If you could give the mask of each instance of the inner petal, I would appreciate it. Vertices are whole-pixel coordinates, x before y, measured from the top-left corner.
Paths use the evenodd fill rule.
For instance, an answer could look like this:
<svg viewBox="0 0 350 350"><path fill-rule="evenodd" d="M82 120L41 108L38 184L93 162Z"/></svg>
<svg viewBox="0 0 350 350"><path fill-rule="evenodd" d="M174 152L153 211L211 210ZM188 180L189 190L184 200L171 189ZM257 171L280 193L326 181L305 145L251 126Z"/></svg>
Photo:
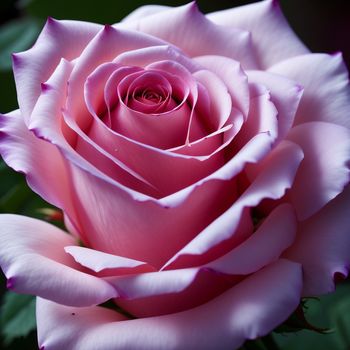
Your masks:
<svg viewBox="0 0 350 350"><path fill-rule="evenodd" d="M107 83L108 96L107 100L109 115L105 120L109 120L109 125L113 131L124 135L134 140L162 149L167 149L185 144L191 117L193 113L193 107L194 95L197 93L195 84L193 84L194 79L190 74L184 80L183 76L174 74L174 70L169 72L151 67L146 67L146 69L137 70L125 76L121 80L111 77ZM117 83L117 86L113 86L112 83Z"/></svg>

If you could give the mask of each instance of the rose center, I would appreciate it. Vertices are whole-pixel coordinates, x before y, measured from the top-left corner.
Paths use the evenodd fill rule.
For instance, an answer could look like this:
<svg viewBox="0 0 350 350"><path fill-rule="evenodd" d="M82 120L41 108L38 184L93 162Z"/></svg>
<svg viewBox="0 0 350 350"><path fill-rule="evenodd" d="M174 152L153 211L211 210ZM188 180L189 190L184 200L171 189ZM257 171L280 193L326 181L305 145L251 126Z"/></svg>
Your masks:
<svg viewBox="0 0 350 350"><path fill-rule="evenodd" d="M158 105L169 98L169 93L162 88L163 87L158 87L156 90L153 86L152 88L144 88L135 89L131 97L129 96L129 103L131 98L143 104L150 105Z"/></svg>

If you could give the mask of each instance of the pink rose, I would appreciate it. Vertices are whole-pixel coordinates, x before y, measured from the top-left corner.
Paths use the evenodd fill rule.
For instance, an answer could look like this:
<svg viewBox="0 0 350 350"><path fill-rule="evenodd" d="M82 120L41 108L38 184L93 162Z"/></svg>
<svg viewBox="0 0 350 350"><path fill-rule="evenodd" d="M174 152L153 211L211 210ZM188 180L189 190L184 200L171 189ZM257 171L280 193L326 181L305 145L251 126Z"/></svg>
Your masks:
<svg viewBox="0 0 350 350"><path fill-rule="evenodd" d="M90 23L49 19L34 47L25 52L14 55L14 69L20 109L2 116L0 149L4 160L17 171L25 173L29 186L46 200L63 210L68 234L47 223L16 215L0 215L0 264L8 280L8 286L17 292L36 295L39 344L42 349L236 349L246 340L265 335L286 319L297 307L302 296L312 296L333 291L335 275L347 276L350 264L349 205L350 101L348 74L340 55L311 54L292 32L275 1L267 1L203 16L194 3L176 8L157 6L141 7L120 23L106 27ZM98 306L111 299L124 313ZM128 320L125 312L137 318Z"/></svg>

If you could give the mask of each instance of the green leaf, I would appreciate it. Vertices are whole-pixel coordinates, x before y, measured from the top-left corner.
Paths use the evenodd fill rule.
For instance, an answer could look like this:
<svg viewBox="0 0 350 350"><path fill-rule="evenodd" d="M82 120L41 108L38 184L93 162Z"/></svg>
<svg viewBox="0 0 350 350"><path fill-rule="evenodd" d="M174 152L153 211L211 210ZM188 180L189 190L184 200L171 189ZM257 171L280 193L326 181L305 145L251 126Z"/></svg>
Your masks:
<svg viewBox="0 0 350 350"><path fill-rule="evenodd" d="M0 70L8 70L12 68L11 54L14 52L18 52L23 51L29 48L34 42L37 37L41 27L37 19L27 17L29 18L22 18L11 21L6 23L0 27Z"/></svg>
<svg viewBox="0 0 350 350"><path fill-rule="evenodd" d="M4 71L0 69L0 89L1 93L0 102L0 113L6 113L18 108L16 93L15 84L12 71Z"/></svg>
<svg viewBox="0 0 350 350"><path fill-rule="evenodd" d="M15 213L19 211L19 210L32 195L32 192L23 180L9 189L0 199L0 212L11 212Z"/></svg>
<svg viewBox="0 0 350 350"><path fill-rule="evenodd" d="M350 283L339 284L335 293L330 294L320 297L319 300L309 299L307 303L306 318L313 325L325 327L333 331L325 334L321 334L308 330L303 330L293 333L274 333L274 337L281 349L286 350L306 350L310 349L325 350L342 350L349 349L349 345L346 335L350 334L350 304L345 305L345 300L349 300L350 290ZM347 310L343 310L347 307L349 307Z"/></svg>
<svg viewBox="0 0 350 350"><path fill-rule="evenodd" d="M334 324L335 328L338 332L338 336L336 339L338 344L340 348L345 349L350 349L350 301L349 296L344 296L343 298L339 299L337 303L333 307L330 311L330 317L332 324Z"/></svg>
<svg viewBox="0 0 350 350"><path fill-rule="evenodd" d="M1 330L4 344L7 345L11 343L15 338L22 337L27 335L36 328L35 309L35 297L27 295L22 295L11 292L6 292L0 316Z"/></svg>

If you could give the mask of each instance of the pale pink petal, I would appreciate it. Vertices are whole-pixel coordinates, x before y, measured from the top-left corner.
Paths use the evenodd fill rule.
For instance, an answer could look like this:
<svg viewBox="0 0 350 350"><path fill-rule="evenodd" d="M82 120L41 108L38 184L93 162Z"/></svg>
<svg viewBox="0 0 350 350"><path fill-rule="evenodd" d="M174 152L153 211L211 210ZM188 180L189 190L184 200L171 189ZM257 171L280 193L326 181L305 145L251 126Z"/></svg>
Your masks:
<svg viewBox="0 0 350 350"><path fill-rule="evenodd" d="M326 204L340 193L349 182L350 174L350 132L347 128L334 124L322 122L310 122L294 127L288 135L288 139L300 145L305 155L305 160L301 165L290 193L290 199L296 209L299 220L303 220L314 214Z"/></svg>
<svg viewBox="0 0 350 350"><path fill-rule="evenodd" d="M293 207L288 204L282 204L272 211L252 235L241 244L228 253L209 263L203 266L218 272L229 274L243 275L252 273L278 259L283 251L291 245L294 241L297 227L297 223Z"/></svg>
<svg viewBox="0 0 350 350"><path fill-rule="evenodd" d="M40 85L42 82L46 82L62 58L69 60L75 59L94 36L95 36L102 26L97 24L75 21L59 21L49 18L43 30L34 46L27 51L13 55L14 71L19 105L24 117L26 124L29 122L30 115L41 92Z"/></svg>
<svg viewBox="0 0 350 350"><path fill-rule="evenodd" d="M139 7L133 11L122 20L121 22L130 22L144 18L150 15L154 15L156 13L169 9L169 6L157 5L145 5Z"/></svg>
<svg viewBox="0 0 350 350"><path fill-rule="evenodd" d="M88 110L92 116L100 118L106 123L110 126L109 114L106 116L107 112L109 113L109 102L105 91L107 82L114 73L119 69L121 69L121 66L115 63L111 62L107 62L99 66L86 78L84 86L84 99ZM113 91L110 91L110 94L116 95L116 86L113 86ZM91 122L90 116L87 121ZM124 70L131 69L131 68L127 67L128 68ZM132 71L135 72L134 68Z"/></svg>
<svg viewBox="0 0 350 350"><path fill-rule="evenodd" d="M147 180L148 183L155 184L159 190L161 195L168 195L188 186L207 176L212 172L223 166L223 159L219 156L202 159L199 157L182 155L149 146L130 139L120 134L109 131L104 124L98 121L93 123L89 132L89 138L114 157ZM157 164L157 172L154 168L149 166L149 164ZM178 175L174 176L175 172Z"/></svg>
<svg viewBox="0 0 350 350"><path fill-rule="evenodd" d="M338 124L350 128L350 120L348 116L350 105L350 91L348 71L341 55L341 54L332 55L322 54L311 54L289 59L273 66L269 70L270 72L282 75L294 80L303 86L304 91L295 120L295 124L299 124L311 121L323 121Z"/></svg>
<svg viewBox="0 0 350 350"><path fill-rule="evenodd" d="M159 201L150 200L146 201L131 197L129 193L119 186L110 181L109 182L71 163L71 174L74 187L74 204L80 217L81 230L86 236L86 244L91 248L108 253L146 262L158 268L160 267L183 246L226 209L235 195L235 186L230 186L227 182L213 181L209 184L201 187L191 193L185 201L177 206L169 207Z"/></svg>
<svg viewBox="0 0 350 350"><path fill-rule="evenodd" d="M169 151L184 155L189 155L196 156L198 159L205 160L214 155L223 149L225 149L228 144L230 144L233 139L238 133L244 123L244 119L242 113L234 108L232 108L231 113L229 117L226 125L222 128L216 131L211 133L200 139L183 146L173 148L168 150Z"/></svg>
<svg viewBox="0 0 350 350"><path fill-rule="evenodd" d="M251 39L248 32L239 28L227 28L216 25L210 21L199 11L195 2L176 8L171 8L161 13L152 15L123 23L122 27L133 29L162 39L178 47L191 57L203 55L217 55L226 56L242 62L244 68L257 68L251 44Z"/></svg>
<svg viewBox="0 0 350 350"><path fill-rule="evenodd" d="M252 183L233 205L219 217L210 224L164 265L172 268L176 268L186 266L195 266L202 263L223 251L227 251L227 244L220 246L220 243L230 239L230 244L236 244L242 239L241 235L247 235L239 229L242 222L246 224L249 219L245 216L247 207L254 207L260 203L264 198L279 199L285 194L286 190L292 186L297 170L303 158L303 154L300 147L290 142L282 142L274 150L264 161L263 171L255 179ZM244 230L249 233L251 229L249 225ZM221 248L215 250L216 246Z"/></svg>
<svg viewBox="0 0 350 350"><path fill-rule="evenodd" d="M208 70L199 70L193 74L196 80L203 85L206 89L209 96L210 106L209 110L207 112L207 120L203 121L211 126L211 130L217 130L223 127L227 121L231 113L232 105L232 101L229 93L227 88L218 76Z"/></svg>
<svg viewBox="0 0 350 350"><path fill-rule="evenodd" d="M238 285L209 302L199 307L186 311L169 315L132 320L127 320L122 316L114 311L98 307L86 308L69 308L37 298L37 313L39 346L48 350L59 350L63 348L78 350L94 350L98 348L106 350L122 349L141 349L145 350L166 349L201 349L205 350L214 349L220 344L220 349L226 350L238 348L247 339L253 339L265 335L286 319L294 310L300 302L300 293L302 286L302 273L299 265L286 260L280 260L249 277Z"/></svg>
<svg viewBox="0 0 350 350"><path fill-rule="evenodd" d="M65 251L73 257L75 261L83 266L88 268L98 273L102 271L106 271L111 275L116 275L128 273L132 273L147 272L154 271L153 267L143 262L126 258L121 256L113 255L109 254L99 251L88 248L77 246L65 246Z"/></svg>
<svg viewBox="0 0 350 350"><path fill-rule="evenodd" d="M231 180L242 171L247 163L255 163L261 160L270 151L273 140L268 133L263 132L256 135L250 140L224 165L207 176L199 180L193 184L181 190L166 197L160 199L159 202L167 206L173 207L179 205L189 197L193 191L202 187L210 186L213 183L218 181L229 181Z"/></svg>
<svg viewBox="0 0 350 350"><path fill-rule="evenodd" d="M41 92L35 105L33 111L31 118L28 124L29 129L35 132L37 136L46 139L51 139L52 135L60 134L61 130L61 124L62 110L65 104L67 92L67 83L73 68L74 64L64 59L62 59L49 79L41 84ZM70 132L63 128L63 132L67 132L68 138L72 137ZM45 130L45 136L40 134Z"/></svg>
<svg viewBox="0 0 350 350"><path fill-rule="evenodd" d="M70 216L74 217L74 207L73 209L70 188L70 182L67 168L64 160L56 147L45 141L39 139L32 134L28 129L19 110L6 115L1 115L0 124L0 152L5 162L16 171L24 173L30 187L47 201L68 212Z"/></svg>
<svg viewBox="0 0 350 350"><path fill-rule="evenodd" d="M138 142L149 145L156 148L166 149L185 144L191 111L191 110L185 100L181 105L171 111L164 113L151 115L133 110L123 104L117 107L111 114L112 124L114 131Z"/></svg>
<svg viewBox="0 0 350 350"><path fill-rule="evenodd" d="M275 0L266 0L252 4L212 13L206 16L215 23L228 27L239 28L251 32L253 46L256 51L256 57L261 68L266 68L282 60L309 52L308 50L296 36L287 22L277 1Z"/></svg>
<svg viewBox="0 0 350 350"><path fill-rule="evenodd" d="M168 45L154 46L142 48L133 50L129 50L118 55L114 60L114 62L125 65L141 67L144 67L153 63L163 61L172 61L176 62L180 64L192 73L202 68L202 67L193 60L187 56L178 48L174 46L167 44Z"/></svg>
<svg viewBox="0 0 350 350"><path fill-rule="evenodd" d="M195 57L194 61L216 74L222 81L225 85L232 99L233 106L241 111L246 118L248 114L250 101L249 96L249 89L247 77L241 67L240 63L227 57L221 56L216 56L203 56Z"/></svg>
<svg viewBox="0 0 350 350"><path fill-rule="evenodd" d="M250 94L250 108L247 120L242 127L235 140L236 147L242 147L256 135L260 133L268 133L273 141L275 142L278 136L278 112L274 104L271 100L270 92L264 86L251 83L249 84Z"/></svg>
<svg viewBox="0 0 350 350"><path fill-rule="evenodd" d="M269 73L261 71L247 71L248 79L250 83L261 84L267 88L270 93L270 97L277 110L278 132L277 142L283 140L292 126L300 101L302 97L303 89L300 85L293 81L276 74Z"/></svg>
<svg viewBox="0 0 350 350"><path fill-rule="evenodd" d="M0 218L0 265L8 280L8 287L16 292L36 295L68 306L89 306L99 304L118 295L113 287L103 280L75 269L79 267L64 251L64 246L75 244L75 239L63 231L52 225L38 220L22 216L2 214Z"/></svg>
<svg viewBox="0 0 350 350"><path fill-rule="evenodd" d="M123 184L132 188L140 189L144 189L147 194L149 192L154 193L154 189L143 178L119 161L114 159L106 152L102 148L97 149L88 144L83 144L84 140L77 140L76 135L69 129L65 123L62 123L62 107L65 101L67 85L67 81L74 65L66 60L62 60L48 81L42 85L42 92L35 106L29 126L34 132L36 136L50 141L54 144L63 147L69 147L66 141L67 140L72 144L76 144L76 148L84 158L84 162L90 161L90 163L96 166L107 175ZM53 187L60 186L62 182L58 181L49 185L49 188ZM74 208L68 208L67 213L72 216L74 213L70 211ZM71 149L70 151L76 152Z"/></svg>
<svg viewBox="0 0 350 350"><path fill-rule="evenodd" d="M105 26L89 43L76 60L72 74L69 83L67 101L67 109L71 115L77 118L78 124L82 123L87 117L86 114L87 110L84 101L84 84L87 77L100 65L104 63L113 61L119 54L125 51L151 46L165 44L162 40L143 34L121 29L117 29L111 26Z"/></svg>
<svg viewBox="0 0 350 350"><path fill-rule="evenodd" d="M84 162L87 162L95 167L111 180L126 188L146 195L158 198L160 194L158 189L148 181L141 175L126 165L117 158L113 157L110 153L105 150L89 138L75 123L74 119L67 112L63 112L64 120L71 129L76 132L78 136L76 140L73 152L77 152Z"/></svg>
<svg viewBox="0 0 350 350"><path fill-rule="evenodd" d="M129 189L107 177L70 149L68 145L62 142L62 137L52 134L52 142L56 143L70 162L72 183L74 189L72 202L79 213L78 228L84 242L95 249L122 256L151 263L153 265L160 267L184 245L228 207L229 203L235 195L236 187L218 180L223 179L228 182L242 169L247 161L254 162L262 157L269 149L271 143L270 138L267 134L260 134L244 147L241 154L237 156L217 173L197 184L173 196L156 201L151 198ZM143 157L138 164L144 164L147 169L144 151ZM153 234L155 239L144 235L145 231ZM125 150L130 159L131 148ZM123 234L112 234L116 229ZM177 180L172 173L169 178ZM103 211L99 209L104 202ZM162 164L162 162L155 162L154 164ZM189 223L184 227L183 222ZM172 161L177 158L168 158ZM112 142L108 146L114 146ZM153 246L157 241L157 247ZM110 238L105 239L106 235ZM108 240L113 237L112 241Z"/></svg>
<svg viewBox="0 0 350 350"><path fill-rule="evenodd" d="M111 112L119 103L119 97L117 92L117 88L119 84L124 78L137 72L141 72L143 68L131 66L122 66L113 72L109 77L105 76L108 80L101 82L98 76L101 68L102 70L104 66L112 65L116 64L109 62L99 66L89 77L85 84L85 96L87 107L94 119L91 123L101 123L101 120L108 130L112 124L111 116ZM90 101L96 98L92 96L96 95L96 93L93 93L89 96L87 93L90 84L89 81L90 76L92 80L91 83L92 88L96 87L93 81L98 79L98 86L102 88L102 83L104 86L104 100L106 104L108 114L106 116L106 111L104 111L104 115L97 115L98 111L94 109ZM100 94L103 92L101 90L97 95L97 96L101 98ZM89 129L94 128L90 124Z"/></svg>
<svg viewBox="0 0 350 350"><path fill-rule="evenodd" d="M303 296L317 296L321 294L333 292L335 287L334 282L337 277L347 278L350 267L350 236L349 232L350 222L349 210L350 198L350 186L329 203L321 210L309 219L301 223L296 240L292 247L283 255L289 259L301 263L303 267Z"/></svg>
<svg viewBox="0 0 350 350"><path fill-rule="evenodd" d="M173 270L163 270L159 272L152 272L143 274L112 277L108 278L108 282L114 286L118 292L119 296L116 300L117 304L132 314L140 317L170 313L194 307L203 303L220 294L241 280L244 276L255 272L278 259L283 251L294 242L296 227L296 219L291 206L283 205L273 211L258 229L249 238L236 248L215 260L198 267L184 268Z"/></svg>

